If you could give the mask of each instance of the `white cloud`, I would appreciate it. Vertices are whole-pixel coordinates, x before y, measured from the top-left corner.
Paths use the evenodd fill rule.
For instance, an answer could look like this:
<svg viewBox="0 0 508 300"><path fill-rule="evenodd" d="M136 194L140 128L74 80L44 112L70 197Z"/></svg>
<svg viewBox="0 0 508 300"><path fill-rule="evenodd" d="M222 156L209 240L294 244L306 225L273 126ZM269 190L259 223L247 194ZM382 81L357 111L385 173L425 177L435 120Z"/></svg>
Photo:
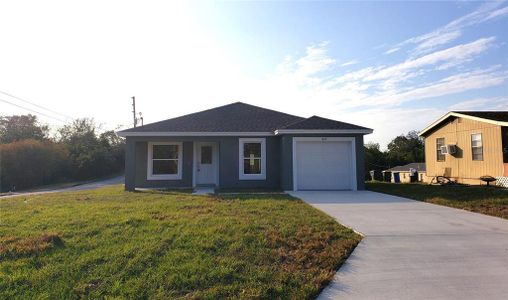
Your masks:
<svg viewBox="0 0 508 300"><path fill-rule="evenodd" d="M505 2L501 1L494 1L482 4L477 9L470 13L454 20L443 26L432 31L406 40L398 44L393 48L400 48L407 45L417 45L411 52L414 55L419 55L433 51L438 47L447 44L461 36L463 28L483 23L492 19L503 16L508 14L508 5L498 9L499 6L504 5Z"/></svg>
<svg viewBox="0 0 508 300"><path fill-rule="evenodd" d="M470 59L474 56L484 51L490 47L495 39L493 36L488 38L482 38L467 44L463 44L443 50L431 53L421 57L413 59L409 59L399 64L379 70L371 75L364 78L365 81L377 80L395 77L399 77L401 80L408 76L408 71L419 68L431 65L434 65L440 62L459 64Z"/></svg>
<svg viewBox="0 0 508 300"><path fill-rule="evenodd" d="M356 60L352 60L341 64L340 66L343 67L354 65L359 63L360 62Z"/></svg>
<svg viewBox="0 0 508 300"><path fill-rule="evenodd" d="M507 6L500 9L494 11L489 14L484 20L486 21L494 18L501 17L501 16L508 15L508 6Z"/></svg>
<svg viewBox="0 0 508 300"><path fill-rule="evenodd" d="M441 45L446 44L456 39L460 36L461 36L461 32L460 30L456 30L454 31L446 32L439 35L435 37L423 40L420 44L418 44L414 51L414 52L419 53L421 53L429 51Z"/></svg>
<svg viewBox="0 0 508 300"><path fill-rule="evenodd" d="M493 71L492 68L464 73L447 77L437 82L434 82L421 87L412 88L399 92L391 92L370 96L363 101L367 104L372 105L388 104L395 105L410 101L411 101L448 95L472 90L485 88L502 84L508 77L508 72L504 71Z"/></svg>
<svg viewBox="0 0 508 300"><path fill-rule="evenodd" d="M479 98L463 101L450 106L448 110L453 111L482 110L508 110L508 97L495 97Z"/></svg>
<svg viewBox="0 0 508 300"><path fill-rule="evenodd" d="M402 48L400 47L396 47L389 49L382 54L386 54L385 55L394 53L400 50Z"/></svg>

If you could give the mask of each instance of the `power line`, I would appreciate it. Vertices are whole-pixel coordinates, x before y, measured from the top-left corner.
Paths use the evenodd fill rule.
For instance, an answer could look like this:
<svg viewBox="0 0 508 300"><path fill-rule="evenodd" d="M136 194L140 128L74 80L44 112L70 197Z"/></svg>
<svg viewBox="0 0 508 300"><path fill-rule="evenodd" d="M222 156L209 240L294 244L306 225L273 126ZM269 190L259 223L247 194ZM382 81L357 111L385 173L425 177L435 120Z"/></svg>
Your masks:
<svg viewBox="0 0 508 300"><path fill-rule="evenodd" d="M40 112L32 109L30 108L24 107L6 100L0 98L0 101L17 107L23 109L36 113L49 118L54 119L56 120L64 123L68 123L68 122L58 118Z"/></svg>
<svg viewBox="0 0 508 300"><path fill-rule="evenodd" d="M61 116L72 120L74 118L69 116L55 111L42 106L27 100L16 96L6 92L2 91L0 91L0 93L1 93L8 96L13 98L24 102L30 104L34 106L45 110L54 114L60 115Z"/></svg>

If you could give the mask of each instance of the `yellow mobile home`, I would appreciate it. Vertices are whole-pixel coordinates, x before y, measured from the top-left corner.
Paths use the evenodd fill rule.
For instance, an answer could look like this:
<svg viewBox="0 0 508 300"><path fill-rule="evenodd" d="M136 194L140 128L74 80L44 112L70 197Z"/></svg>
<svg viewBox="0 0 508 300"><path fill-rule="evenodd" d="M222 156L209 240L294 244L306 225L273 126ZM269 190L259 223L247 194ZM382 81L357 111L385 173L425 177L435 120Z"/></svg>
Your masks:
<svg viewBox="0 0 508 300"><path fill-rule="evenodd" d="M428 126L418 134L425 139L425 159L427 176L431 177L440 176L446 176L460 183L473 184L481 184L480 176L491 176L497 178L500 185L506 184L508 177L508 111L457 111L448 113Z"/></svg>

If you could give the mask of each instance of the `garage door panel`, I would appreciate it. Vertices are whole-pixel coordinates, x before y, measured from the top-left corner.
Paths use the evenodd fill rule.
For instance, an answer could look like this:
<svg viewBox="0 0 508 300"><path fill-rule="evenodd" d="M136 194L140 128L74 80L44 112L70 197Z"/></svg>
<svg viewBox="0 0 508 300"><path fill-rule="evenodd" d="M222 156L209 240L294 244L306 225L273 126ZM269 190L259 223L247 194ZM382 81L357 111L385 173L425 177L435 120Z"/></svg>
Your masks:
<svg viewBox="0 0 508 300"><path fill-rule="evenodd" d="M297 188L301 190L329 190L352 189L352 184L351 180L352 174L352 155L351 142L335 141L299 141L295 143L296 165L296 180Z"/></svg>

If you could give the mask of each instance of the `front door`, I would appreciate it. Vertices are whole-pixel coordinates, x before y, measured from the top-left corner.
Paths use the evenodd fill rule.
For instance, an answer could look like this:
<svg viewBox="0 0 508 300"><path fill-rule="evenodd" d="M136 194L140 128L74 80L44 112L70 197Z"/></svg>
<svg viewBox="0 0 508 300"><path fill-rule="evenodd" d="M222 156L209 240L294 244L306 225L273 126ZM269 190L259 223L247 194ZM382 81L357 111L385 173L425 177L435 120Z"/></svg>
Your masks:
<svg viewBox="0 0 508 300"><path fill-rule="evenodd" d="M196 166L197 170L197 174L196 183L199 185L216 185L217 171L217 148L215 143L206 143L202 142L197 144L197 162Z"/></svg>

